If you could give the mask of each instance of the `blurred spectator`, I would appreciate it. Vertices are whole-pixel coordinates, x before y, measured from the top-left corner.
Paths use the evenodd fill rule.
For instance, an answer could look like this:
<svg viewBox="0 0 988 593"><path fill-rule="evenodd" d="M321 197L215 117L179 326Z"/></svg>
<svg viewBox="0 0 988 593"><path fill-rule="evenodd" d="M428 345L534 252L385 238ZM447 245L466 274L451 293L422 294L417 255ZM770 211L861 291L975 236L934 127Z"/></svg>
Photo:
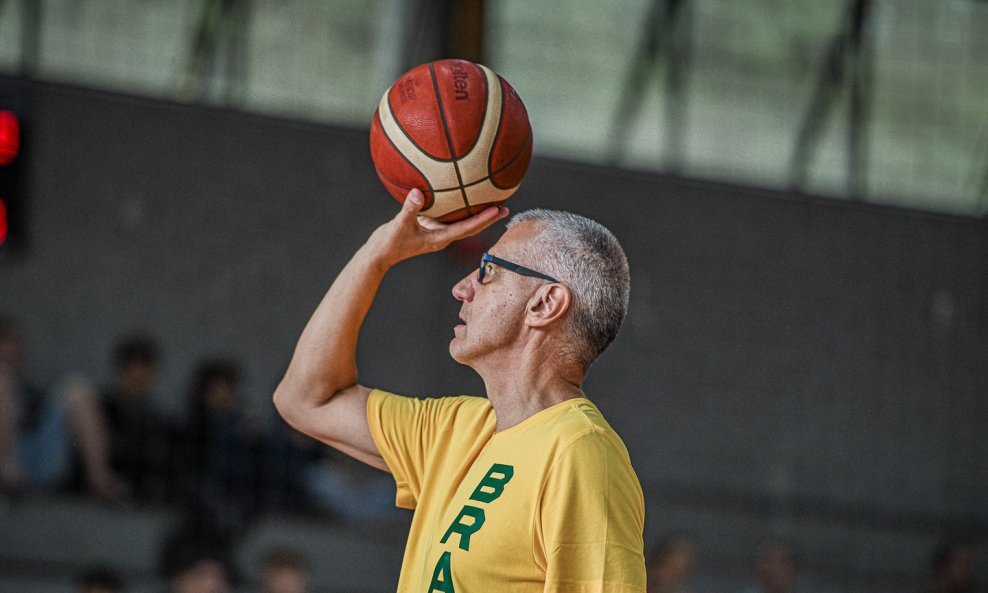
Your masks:
<svg viewBox="0 0 988 593"><path fill-rule="evenodd" d="M745 591L745 593L793 593L798 590L801 568L801 559L798 552L793 544L782 540L771 540L760 545L756 552L755 559L755 570L756 584Z"/></svg>
<svg viewBox="0 0 988 593"><path fill-rule="evenodd" d="M308 562L301 552L292 548L277 548L267 553L262 562L261 585L260 593L308 593L311 577Z"/></svg>
<svg viewBox="0 0 988 593"><path fill-rule="evenodd" d="M136 499L145 502L163 502L173 494L173 482L177 472L175 456L171 450L176 441L175 426L169 417L156 408L153 390L157 377L159 353L156 343L148 337L132 336L119 341L114 352L114 384L103 391L102 398L103 410L110 434L110 458L113 469L127 481Z"/></svg>
<svg viewBox="0 0 988 593"><path fill-rule="evenodd" d="M184 492L199 499L200 503L220 514L219 521L230 530L240 529L256 509L256 471L259 440L243 409L241 398L242 375L239 366L231 360L217 359L202 361L195 370L187 399L187 420L182 441L183 472L186 476Z"/></svg>
<svg viewBox="0 0 988 593"><path fill-rule="evenodd" d="M210 517L199 515L196 508L191 513L187 513L179 527L166 538L163 544L161 558L162 575L168 584L168 593L228 593L233 590L235 577L229 555L229 538L225 535L211 522Z"/></svg>
<svg viewBox="0 0 988 593"><path fill-rule="evenodd" d="M306 474L311 464L318 462L329 448L289 428L280 418L272 415L269 425L263 436L263 443L258 461L257 474L259 479L258 492L261 504L265 509L296 513L300 511L324 513L314 502L307 492Z"/></svg>
<svg viewBox="0 0 988 593"><path fill-rule="evenodd" d="M87 569L78 575L76 579L76 593L121 593L124 589L122 579L117 571L108 566L98 565Z"/></svg>
<svg viewBox="0 0 988 593"><path fill-rule="evenodd" d="M118 499L125 494L124 485L111 471L108 457L108 435L97 405L94 391L88 381L78 375L67 378L48 396L24 377L25 346L24 340L14 322L6 318L0 318L0 490L15 493L25 489L53 489L64 484L70 474L71 446L76 445L80 463L80 478L91 493L105 499Z"/></svg>
<svg viewBox="0 0 988 593"><path fill-rule="evenodd" d="M395 506L395 483L388 475L336 452L310 439L311 444L318 448L316 455L311 456L304 470L304 486L307 497L316 508L328 516L347 523L371 523L386 524L404 520L407 512Z"/></svg>
<svg viewBox="0 0 988 593"><path fill-rule="evenodd" d="M974 554L972 548L963 542L955 541L941 543L934 551L931 558L931 582L928 590L932 593L973 593L975 589L975 577Z"/></svg>
<svg viewBox="0 0 988 593"><path fill-rule="evenodd" d="M673 532L660 539L652 552L648 565L648 578L647 593L688 593L692 590L689 585L694 573L696 561L696 549L694 541L688 534L681 532Z"/></svg>
<svg viewBox="0 0 988 593"><path fill-rule="evenodd" d="M394 506L395 486L390 476L337 452L333 449L292 429L278 416L272 414L270 427L264 431L259 464L259 489L264 509L293 512L308 511L336 521L365 524L370 523L386 524L404 521L408 512Z"/></svg>
<svg viewBox="0 0 988 593"><path fill-rule="evenodd" d="M385 474L344 461L333 455L329 448L286 429L283 422L277 421L266 430L260 429L261 423L247 415L242 389L243 379L241 367L231 359L215 358L201 361L194 371L186 402L187 422L182 433L180 458L183 470L183 497L187 502L193 499L227 533L239 533L261 510L297 511L314 510L336 519L359 521L393 518L401 513L393 505L393 483Z"/></svg>
<svg viewBox="0 0 988 593"><path fill-rule="evenodd" d="M181 556L168 577L169 589L170 593L228 593L232 590L231 573L229 565L223 556L210 549L192 543Z"/></svg>

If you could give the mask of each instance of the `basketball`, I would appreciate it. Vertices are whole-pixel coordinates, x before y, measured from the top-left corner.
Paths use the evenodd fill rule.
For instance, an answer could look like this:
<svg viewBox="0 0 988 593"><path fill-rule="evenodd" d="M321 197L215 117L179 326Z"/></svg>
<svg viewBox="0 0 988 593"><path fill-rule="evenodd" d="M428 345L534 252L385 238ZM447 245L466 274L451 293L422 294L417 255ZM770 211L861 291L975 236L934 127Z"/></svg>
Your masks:
<svg viewBox="0 0 988 593"><path fill-rule="evenodd" d="M528 168L532 152L532 133L525 106L513 88L488 67L465 60L445 59L417 66L401 76L383 95L373 117L370 135L370 152L376 171L385 188L400 203L412 188L421 189L425 199L421 213L446 223L465 218L489 206L502 204L517 190Z"/></svg>

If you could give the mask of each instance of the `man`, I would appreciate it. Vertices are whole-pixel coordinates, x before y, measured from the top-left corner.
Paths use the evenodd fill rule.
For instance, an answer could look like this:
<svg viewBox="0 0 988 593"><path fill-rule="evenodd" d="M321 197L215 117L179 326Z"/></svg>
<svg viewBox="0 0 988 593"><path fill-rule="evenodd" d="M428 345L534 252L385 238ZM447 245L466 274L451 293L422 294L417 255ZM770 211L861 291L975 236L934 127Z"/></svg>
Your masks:
<svg viewBox="0 0 988 593"><path fill-rule="evenodd" d="M941 543L933 552L930 565L931 571L931 580L927 590L933 593L974 593L979 590L976 586L974 553L972 547L963 541L954 540Z"/></svg>
<svg viewBox="0 0 988 593"><path fill-rule="evenodd" d="M113 354L114 380L101 394L103 416L110 432L110 460L114 470L125 479L131 494L139 502L160 503L172 496L175 486L176 471L174 467L175 433L174 423L157 408L154 387L157 381L159 364L159 349L156 341L150 337L135 334L121 338L115 345Z"/></svg>
<svg viewBox="0 0 988 593"><path fill-rule="evenodd" d="M453 241L478 233L506 216L508 209L490 207L468 219L447 225L419 216L424 196L413 189L396 218L378 228L343 269L304 329L289 367L273 398L281 415L297 429L371 465L394 474L398 506L415 510L398 588L402 592L561 591L644 592L646 579L643 552L643 495L623 443L580 389L588 366L615 337L627 310L629 279L625 255L614 237L599 224L564 212L534 211L517 216L477 269L453 286L453 296L463 304L449 349L454 359L473 368L484 381L488 398L464 397L421 399L402 397L359 385L355 357L358 331L386 271L401 260L443 249Z"/></svg>
<svg viewBox="0 0 988 593"><path fill-rule="evenodd" d="M75 581L75 589L77 593L120 593L124 590L123 581L118 571L109 566L103 565L95 565L86 569L78 575Z"/></svg>
<svg viewBox="0 0 988 593"><path fill-rule="evenodd" d="M687 593L692 590L691 583L695 570L697 559L697 550L693 537L684 532L672 532L661 538L652 552L648 565L648 593Z"/></svg>
<svg viewBox="0 0 988 593"><path fill-rule="evenodd" d="M756 551L754 564L756 583L752 586L746 589L742 593L798 593L801 574L801 556L793 543L779 539L771 539L761 544Z"/></svg>
<svg viewBox="0 0 988 593"><path fill-rule="evenodd" d="M260 593L307 593L310 589L311 576L308 559L299 551L291 548L279 547L268 552L263 558L260 582L261 586Z"/></svg>

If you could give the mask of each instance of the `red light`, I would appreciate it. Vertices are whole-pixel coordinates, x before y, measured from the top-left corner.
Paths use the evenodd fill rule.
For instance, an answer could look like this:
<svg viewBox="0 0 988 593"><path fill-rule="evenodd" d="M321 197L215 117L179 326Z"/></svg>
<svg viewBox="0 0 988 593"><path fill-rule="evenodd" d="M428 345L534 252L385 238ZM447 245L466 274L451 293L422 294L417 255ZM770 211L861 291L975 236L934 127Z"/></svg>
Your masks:
<svg viewBox="0 0 988 593"><path fill-rule="evenodd" d="M19 153L20 143L20 126L17 118L11 111L0 111L0 165L8 164L15 160Z"/></svg>
<svg viewBox="0 0 988 593"><path fill-rule="evenodd" d="M8 230L6 206L4 200L0 197L0 247L6 242Z"/></svg>

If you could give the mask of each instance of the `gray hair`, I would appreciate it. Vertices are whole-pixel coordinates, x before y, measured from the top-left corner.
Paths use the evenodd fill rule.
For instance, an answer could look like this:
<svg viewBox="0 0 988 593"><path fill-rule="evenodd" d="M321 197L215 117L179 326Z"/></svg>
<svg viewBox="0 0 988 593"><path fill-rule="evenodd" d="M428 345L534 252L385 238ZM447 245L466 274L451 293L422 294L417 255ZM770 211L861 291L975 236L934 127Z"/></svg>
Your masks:
<svg viewBox="0 0 988 593"><path fill-rule="evenodd" d="M627 314L630 289L630 277L627 259L621 246L613 234L601 224L582 216L566 212L542 209L535 209L522 212L512 217L507 228L530 221L538 225L538 235L525 249L525 254L530 260L528 265L557 279L571 289L574 299L566 330L569 335L564 343L563 355L586 369L615 338Z"/></svg>

